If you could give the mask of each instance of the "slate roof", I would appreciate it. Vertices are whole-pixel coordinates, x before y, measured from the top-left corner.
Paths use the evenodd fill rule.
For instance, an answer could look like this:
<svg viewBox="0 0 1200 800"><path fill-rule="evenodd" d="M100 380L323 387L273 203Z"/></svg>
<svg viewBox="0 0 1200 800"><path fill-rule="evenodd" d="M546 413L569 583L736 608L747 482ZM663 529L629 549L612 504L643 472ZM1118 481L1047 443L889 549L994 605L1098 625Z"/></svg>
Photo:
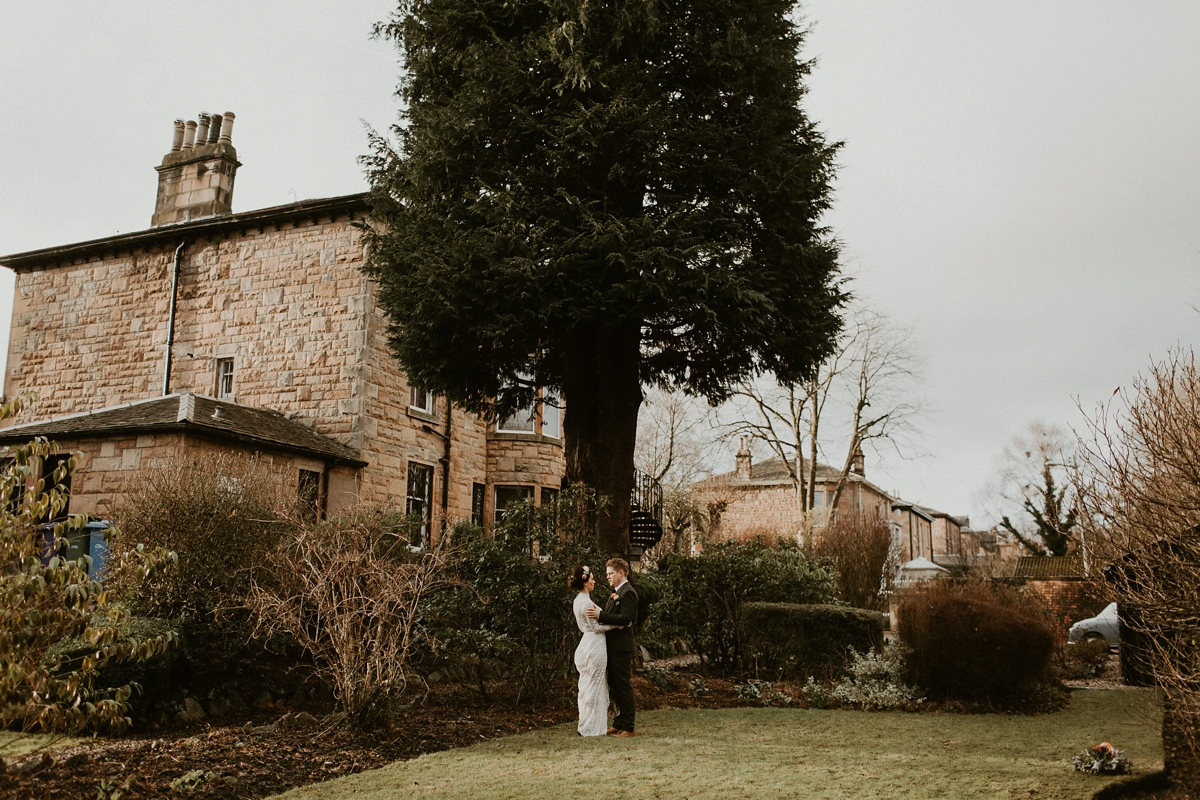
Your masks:
<svg viewBox="0 0 1200 800"><path fill-rule="evenodd" d="M355 449L315 432L302 423L273 410L244 406L189 392L185 392L45 421L29 423L0 429L0 443L20 442L39 436L58 439L103 436L119 433L150 433L170 431L189 432L317 457L357 467L367 466Z"/></svg>
<svg viewBox="0 0 1200 800"><path fill-rule="evenodd" d="M1038 579L1079 578L1085 577L1082 560L1079 556L1022 556L1017 559L1013 578Z"/></svg>
<svg viewBox="0 0 1200 800"><path fill-rule="evenodd" d="M98 239L1 256L0 263L18 272L49 263L91 258L143 248L174 246L181 240L192 240L226 235L232 231L306 219L315 219L342 214L366 214L369 210L367 193L302 201L251 211L213 216L191 221L164 225Z"/></svg>
<svg viewBox="0 0 1200 800"><path fill-rule="evenodd" d="M787 466L777 457L757 463L751 463L750 482L788 481L789 477ZM836 480L841 472L823 463L817 462L817 480ZM807 470L807 461L804 466Z"/></svg>

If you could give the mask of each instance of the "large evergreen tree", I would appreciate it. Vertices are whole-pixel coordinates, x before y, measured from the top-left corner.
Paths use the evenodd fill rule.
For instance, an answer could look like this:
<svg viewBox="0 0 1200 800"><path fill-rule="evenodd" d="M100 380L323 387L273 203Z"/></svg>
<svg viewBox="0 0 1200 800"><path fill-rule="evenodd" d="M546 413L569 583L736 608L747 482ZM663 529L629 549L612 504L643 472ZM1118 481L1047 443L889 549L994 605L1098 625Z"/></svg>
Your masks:
<svg viewBox="0 0 1200 800"><path fill-rule="evenodd" d="M828 353L840 326L837 245L819 220L829 204L835 151L799 108L809 64L798 59L803 34L793 21L792 0L405 0L379 32L397 42L403 61L401 123L392 129L400 147L373 136L369 167L375 228L369 235L369 266L390 321L390 345L411 379L470 410L501 415L531 402L536 385L557 388L565 404L564 429L568 480L588 483L613 501L597 523L601 547L625 553L637 416L644 383L681 389L719 402L737 379L771 370L783 381L799 380Z"/></svg>

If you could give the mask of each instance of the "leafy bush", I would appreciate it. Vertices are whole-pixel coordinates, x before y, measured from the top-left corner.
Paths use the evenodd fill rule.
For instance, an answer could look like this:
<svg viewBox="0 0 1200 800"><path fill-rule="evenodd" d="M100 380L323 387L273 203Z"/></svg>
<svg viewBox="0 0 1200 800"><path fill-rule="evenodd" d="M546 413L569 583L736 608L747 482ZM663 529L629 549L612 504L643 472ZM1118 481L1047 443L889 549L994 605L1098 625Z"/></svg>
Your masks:
<svg viewBox="0 0 1200 800"><path fill-rule="evenodd" d="M597 550L587 514L594 505L594 495L583 486L565 489L554 506L535 507L523 502L506 507L504 519L489 538L478 527L462 524L450 534L457 557L451 573L456 586L454 591L431 594L423 609L430 636L429 646L422 656L430 666L446 667L452 676L477 688L486 698L490 681L503 680L518 702L561 698L574 678L573 657L579 634L571 610L574 594L566 582L572 567L588 563L597 574L603 574L604 556ZM645 619L648 603L641 598L645 589L642 575L629 576L639 593L641 618Z"/></svg>
<svg viewBox="0 0 1200 800"><path fill-rule="evenodd" d="M829 687L809 676L802 690L806 701L811 708L825 709L830 707L836 702Z"/></svg>
<svg viewBox="0 0 1200 800"><path fill-rule="evenodd" d="M655 684L660 688L666 690L670 689L676 682L675 676L668 670L660 667L650 666L645 666L638 669L637 672Z"/></svg>
<svg viewBox="0 0 1200 800"><path fill-rule="evenodd" d="M109 580L129 597L135 614L172 620L189 642L186 654L190 669L202 676L209 673L224 682L233 662L256 660L259 648L244 649L253 625L245 606L253 576L271 566L268 560L287 527L279 480L256 460L215 453L203 453L185 458L173 456L139 470L112 514L122 533L112 536L111 551L119 556L136 547L136 541L171 550L178 555L177 569L156 576L135 593L118 575Z"/></svg>
<svg viewBox="0 0 1200 800"><path fill-rule="evenodd" d="M908 659L908 679L936 699L1014 703L1025 699L1045 685L1055 642L1054 633L1036 601L1013 590L989 583L940 580L924 583L902 598L899 607L899 636L912 651Z"/></svg>
<svg viewBox="0 0 1200 800"><path fill-rule="evenodd" d="M269 555L276 569L272 580L252 583L249 601L261 630L268 634L284 633L294 638L313 658L316 673L334 687L336 695L354 725L367 729L386 717L393 703L406 690L408 658L424 634L418 623L425 596L449 583L451 557L443 543L423 552L410 552L407 529L398 514L361 508L346 516L322 522L297 523Z"/></svg>
<svg viewBox="0 0 1200 800"><path fill-rule="evenodd" d="M795 603L829 603L837 592L837 575L832 563L825 560L809 561L795 544L783 544L773 548L758 542L730 541L709 546L698 556L667 554L657 563L656 574L661 585L662 597L652 622L662 635L679 638L710 667L725 672L752 666L746 657L742 616L745 603L752 601Z"/></svg>
<svg viewBox="0 0 1200 800"><path fill-rule="evenodd" d="M893 538L889 522L876 513L853 512L841 512L815 535L813 555L833 560L839 575L838 599L854 607L885 611L887 597L892 588L893 578L899 567L899 542Z"/></svg>
<svg viewBox="0 0 1200 800"><path fill-rule="evenodd" d="M847 676L833 687L830 697L844 705L869 711L884 710L909 709L922 702L920 694L904 682L906 649L901 644L894 644L881 652L870 650L864 653L852 652L852 661L847 670Z"/></svg>
<svg viewBox="0 0 1200 800"><path fill-rule="evenodd" d="M104 688L96 687L97 671L107 663L149 660L172 645L173 634L137 636L127 628L128 612L112 588L89 578L90 557L68 560L69 536L83 532L87 515L70 516L54 524L50 552L39 522L57 517L68 504L65 485L77 462L74 456L59 464L52 473L37 480L22 499L23 490L40 462L56 450L55 446L40 438L24 446L4 448L5 463L0 470L0 590L0 727L74 733L89 730L122 731L130 722L126 714L134 687L128 683ZM170 566L173 555L139 546L110 558L110 569L132 586ZM31 401L21 398L0 405L0 420L16 414ZM53 648L65 639L81 639L87 645L71 655Z"/></svg>
<svg viewBox="0 0 1200 800"><path fill-rule="evenodd" d="M785 673L841 670L853 650L883 649L883 615L877 612L829 604L809 604L747 602L741 607L747 658L760 668Z"/></svg>

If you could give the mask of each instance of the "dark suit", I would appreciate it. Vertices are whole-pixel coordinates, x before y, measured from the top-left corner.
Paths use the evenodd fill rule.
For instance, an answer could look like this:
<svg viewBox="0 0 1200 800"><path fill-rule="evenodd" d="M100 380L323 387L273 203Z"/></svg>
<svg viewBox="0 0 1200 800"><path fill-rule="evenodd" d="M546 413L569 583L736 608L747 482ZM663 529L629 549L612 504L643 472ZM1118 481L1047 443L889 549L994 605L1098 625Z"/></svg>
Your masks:
<svg viewBox="0 0 1200 800"><path fill-rule="evenodd" d="M633 733L636 712L631 680L634 653L636 649L635 630L638 617L638 596L630 581L626 581L615 594L615 598L611 597L597 618L600 624L619 626L605 633L608 660L607 677L611 697L618 707L618 714L613 723L613 727Z"/></svg>

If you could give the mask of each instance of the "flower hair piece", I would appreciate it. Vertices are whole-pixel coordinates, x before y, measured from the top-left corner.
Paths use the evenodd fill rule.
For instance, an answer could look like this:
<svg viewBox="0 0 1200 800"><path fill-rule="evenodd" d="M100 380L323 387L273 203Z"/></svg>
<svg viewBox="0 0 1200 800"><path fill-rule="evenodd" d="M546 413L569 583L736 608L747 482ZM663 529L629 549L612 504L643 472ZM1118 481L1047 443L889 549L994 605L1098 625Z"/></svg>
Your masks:
<svg viewBox="0 0 1200 800"><path fill-rule="evenodd" d="M589 577L591 573L589 566L585 565L582 568L582 575L585 579Z"/></svg>

